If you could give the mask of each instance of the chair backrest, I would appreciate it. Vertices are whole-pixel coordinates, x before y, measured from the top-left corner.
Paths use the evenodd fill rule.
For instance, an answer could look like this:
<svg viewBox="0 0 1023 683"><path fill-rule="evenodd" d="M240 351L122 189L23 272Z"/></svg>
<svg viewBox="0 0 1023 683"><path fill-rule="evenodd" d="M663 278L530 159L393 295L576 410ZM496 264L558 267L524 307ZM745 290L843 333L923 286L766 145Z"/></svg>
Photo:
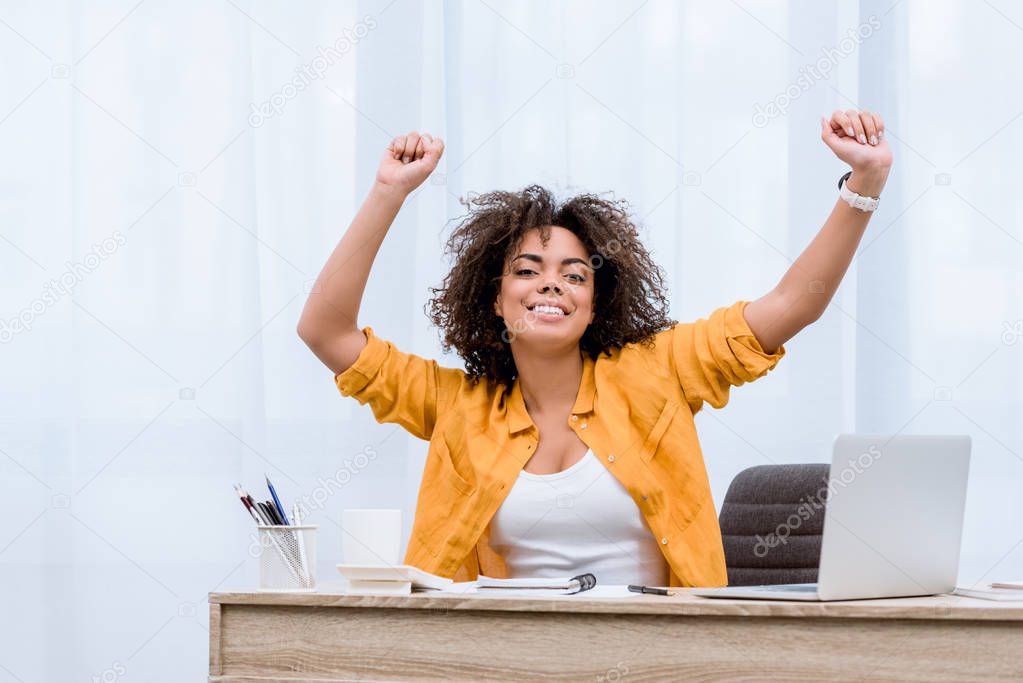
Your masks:
<svg viewBox="0 0 1023 683"><path fill-rule="evenodd" d="M742 586L817 582L830 464L787 464L756 466L742 471L733 480L726 494L719 517L726 561L729 585Z"/></svg>

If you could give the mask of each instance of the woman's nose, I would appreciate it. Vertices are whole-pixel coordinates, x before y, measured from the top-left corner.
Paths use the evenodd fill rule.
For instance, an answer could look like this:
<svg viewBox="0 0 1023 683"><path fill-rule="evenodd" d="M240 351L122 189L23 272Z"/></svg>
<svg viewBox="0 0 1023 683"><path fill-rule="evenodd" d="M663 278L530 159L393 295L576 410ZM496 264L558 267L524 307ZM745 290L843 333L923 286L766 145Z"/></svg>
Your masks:
<svg viewBox="0 0 1023 683"><path fill-rule="evenodd" d="M553 286L553 289L557 292L562 292L556 281L551 281L544 285L540 291L545 292Z"/></svg>

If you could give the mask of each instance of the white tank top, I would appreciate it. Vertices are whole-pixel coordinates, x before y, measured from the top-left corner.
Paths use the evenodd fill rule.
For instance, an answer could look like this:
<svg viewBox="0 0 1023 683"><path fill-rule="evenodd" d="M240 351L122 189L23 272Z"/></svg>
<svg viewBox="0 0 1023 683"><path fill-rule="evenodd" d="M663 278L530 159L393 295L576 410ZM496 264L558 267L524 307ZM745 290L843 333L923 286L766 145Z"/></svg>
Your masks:
<svg viewBox="0 0 1023 683"><path fill-rule="evenodd" d="M669 567L639 509L624 487L599 461L590 448L581 460L562 472L546 475L521 472L511 490L492 519L490 544L505 560L510 578L547 578L571 576L586 572L594 574L598 584L668 586Z"/></svg>

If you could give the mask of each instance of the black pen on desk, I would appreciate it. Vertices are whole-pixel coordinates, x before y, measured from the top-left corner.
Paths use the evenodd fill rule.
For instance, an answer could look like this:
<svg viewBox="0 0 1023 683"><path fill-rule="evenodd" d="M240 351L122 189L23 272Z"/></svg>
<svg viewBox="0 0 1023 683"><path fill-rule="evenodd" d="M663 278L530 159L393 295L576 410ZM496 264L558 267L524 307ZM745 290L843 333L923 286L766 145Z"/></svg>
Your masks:
<svg viewBox="0 0 1023 683"><path fill-rule="evenodd" d="M632 592L647 594L670 596L676 595L676 591L658 588L634 585L628 585L628 590Z"/></svg>

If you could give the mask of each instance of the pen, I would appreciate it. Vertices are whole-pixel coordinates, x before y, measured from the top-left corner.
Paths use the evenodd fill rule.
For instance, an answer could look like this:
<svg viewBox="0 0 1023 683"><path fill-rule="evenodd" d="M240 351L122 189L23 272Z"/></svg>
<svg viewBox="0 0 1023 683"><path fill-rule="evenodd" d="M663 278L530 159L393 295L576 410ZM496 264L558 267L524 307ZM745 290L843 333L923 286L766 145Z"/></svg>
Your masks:
<svg viewBox="0 0 1023 683"><path fill-rule="evenodd" d="M260 523L265 523L265 521L262 517L262 513L253 499L250 494L249 494L242 489L242 492L249 505L260 517Z"/></svg>
<svg viewBox="0 0 1023 683"><path fill-rule="evenodd" d="M262 510L259 506L246 491L242 488L240 484L235 484L235 490L241 498L244 505L258 525L262 525L268 523Z"/></svg>
<svg viewBox="0 0 1023 683"><path fill-rule="evenodd" d="M634 585L628 585L628 590L632 592L650 594L669 596L676 595L676 591L650 587Z"/></svg>
<svg viewBox="0 0 1023 683"><path fill-rule="evenodd" d="M290 524L280 501L274 487L270 481L268 475L265 475L266 483L273 499L274 504L281 520L283 525L288 525Z"/></svg>
<svg viewBox="0 0 1023 683"><path fill-rule="evenodd" d="M303 532L299 530L294 531L299 551L299 558L303 572L305 576L307 586L311 581L310 576L311 570L308 566L308 561L303 536ZM291 519L295 525L301 525L303 520L297 501L292 508L292 515Z"/></svg>
<svg viewBox="0 0 1023 683"><path fill-rule="evenodd" d="M255 512L251 500L247 498L242 489L240 484L236 484L235 489L239 496L241 501L249 514L258 525L262 522Z"/></svg>
<svg viewBox="0 0 1023 683"><path fill-rule="evenodd" d="M264 513L264 516L269 520L267 524L274 526L281 526L280 520L278 519L276 511L270 501L258 503Z"/></svg>
<svg viewBox="0 0 1023 683"><path fill-rule="evenodd" d="M268 500L265 504L272 514L273 514L276 524L281 526L285 526L287 525L281 517L281 515L272 500Z"/></svg>

